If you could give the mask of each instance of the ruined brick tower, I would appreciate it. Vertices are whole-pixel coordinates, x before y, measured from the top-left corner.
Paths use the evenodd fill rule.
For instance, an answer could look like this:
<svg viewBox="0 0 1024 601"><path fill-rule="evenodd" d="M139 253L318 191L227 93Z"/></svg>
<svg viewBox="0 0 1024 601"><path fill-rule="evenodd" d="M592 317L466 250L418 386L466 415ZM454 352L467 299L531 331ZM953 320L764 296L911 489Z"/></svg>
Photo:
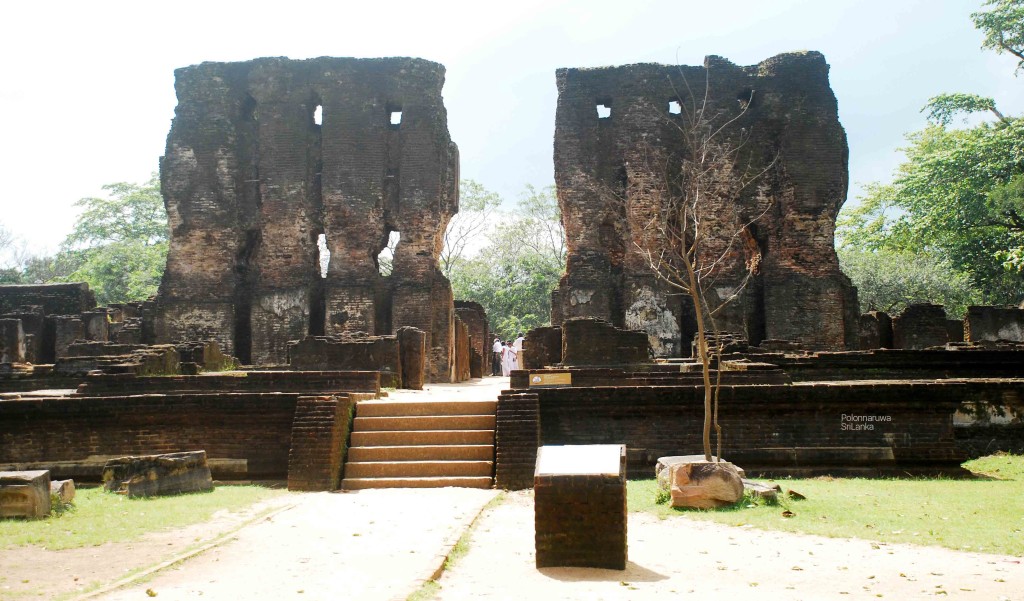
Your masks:
<svg viewBox="0 0 1024 601"><path fill-rule="evenodd" d="M752 185L713 196L702 209L704 223L712 234L705 248L729 250L711 293L729 296L746 274L744 264L756 254L759 263L756 273L717 321L721 330L744 332L754 344L768 338L797 340L810 349L845 349L856 342L857 314L856 291L839 267L833 244L836 216L846 197L848 182L848 149L845 133L838 120L836 99L828 83L828 66L819 52L781 54L754 66L740 67L720 57L708 56L703 67L646 64L590 69L560 69L557 73L558 98L554 155L556 185L568 249L567 270L553 296L553 324L574 316L597 316L620 326L647 330L656 355L689 355L689 344L696 329L690 300L657 280L637 248L652 240L651 217L658 201L649 184L665 177L654 165L679 164L689 151L680 132L680 120L707 96L707 113L722 123L739 116L721 135L737 150L729 171L736 173L762 173ZM668 162L643 161L650 152Z"/></svg>
<svg viewBox="0 0 1024 601"><path fill-rule="evenodd" d="M427 331L431 380L450 381L453 368L454 313L451 287L437 266L446 226L457 209L458 152L448 133L442 95L444 66L413 58L356 59L324 58L296 61L276 57L237 63L206 63L176 70L177 107L161 168L161 183L171 230L170 250L155 309L154 333L158 342L212 338L248 364L280 364L286 361L287 343L309 334L336 334L354 330L385 335L404 325ZM390 277L381 274L377 257L396 231L399 237ZM325 277L321 277L317 242L322 235L331 254Z"/></svg>

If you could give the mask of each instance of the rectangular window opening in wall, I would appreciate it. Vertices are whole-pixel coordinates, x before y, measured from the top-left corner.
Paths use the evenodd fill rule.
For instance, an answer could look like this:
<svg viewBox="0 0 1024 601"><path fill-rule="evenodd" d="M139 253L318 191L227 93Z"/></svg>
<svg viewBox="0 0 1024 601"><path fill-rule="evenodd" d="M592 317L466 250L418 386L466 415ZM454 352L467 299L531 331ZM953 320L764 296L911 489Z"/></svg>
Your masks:
<svg viewBox="0 0 1024 601"><path fill-rule="evenodd" d="M391 110L390 113L390 118L389 125L393 128L397 129L400 125L402 121L402 110Z"/></svg>
<svg viewBox="0 0 1024 601"><path fill-rule="evenodd" d="M393 270L393 264L395 251L400 241L400 232L393 230L389 232L388 241L377 257L378 270L380 275L385 277L390 276Z"/></svg>
<svg viewBox="0 0 1024 601"><path fill-rule="evenodd" d="M325 234L319 234L317 241L319 271L321 278L326 278L328 270L331 254L327 245L327 242Z"/></svg>
<svg viewBox="0 0 1024 601"><path fill-rule="evenodd" d="M609 119L611 116L611 103L606 101L604 102L597 102L596 107L597 115L599 119Z"/></svg>
<svg viewBox="0 0 1024 601"><path fill-rule="evenodd" d="M669 114L674 115L681 115L681 103L677 100L671 100L668 104L668 110Z"/></svg>
<svg viewBox="0 0 1024 601"><path fill-rule="evenodd" d="M317 105L313 112L313 121L315 125L322 125L322 105Z"/></svg>

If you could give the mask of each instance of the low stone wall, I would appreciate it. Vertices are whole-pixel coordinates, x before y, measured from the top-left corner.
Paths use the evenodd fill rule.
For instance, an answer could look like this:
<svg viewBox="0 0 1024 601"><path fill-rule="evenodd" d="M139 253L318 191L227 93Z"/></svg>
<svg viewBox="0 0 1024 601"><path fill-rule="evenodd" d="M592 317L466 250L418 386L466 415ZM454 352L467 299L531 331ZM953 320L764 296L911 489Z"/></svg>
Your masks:
<svg viewBox="0 0 1024 601"><path fill-rule="evenodd" d="M538 369L561 363L562 351L562 328L557 326L543 326L527 331L524 342L525 361L525 369Z"/></svg>
<svg viewBox="0 0 1024 601"><path fill-rule="evenodd" d="M965 338L968 342L1007 340L1018 342L1024 342L1024 309L1007 307L979 306L972 306L968 308L964 327Z"/></svg>
<svg viewBox="0 0 1024 601"><path fill-rule="evenodd" d="M78 389L78 394L85 396L103 396L176 392L192 392L217 391L241 393L274 391L309 394L362 393L380 394L380 373L375 371L275 371L225 372L211 374L168 376L138 377L128 374L103 374L86 376L84 383Z"/></svg>
<svg viewBox="0 0 1024 601"><path fill-rule="evenodd" d="M381 386L395 388L402 388L401 376L402 372L398 337L396 335L374 336L356 333L340 337L328 336L308 336L299 341L289 343L288 348L289 365L292 369L300 371L316 371L349 370L360 371L379 370L381 374Z"/></svg>
<svg viewBox="0 0 1024 601"><path fill-rule="evenodd" d="M893 339L893 348L904 349L923 349L931 347L945 345L950 340L946 316L942 305L926 304L909 304L903 311L892 319ZM961 334L959 340L964 340Z"/></svg>
<svg viewBox="0 0 1024 601"><path fill-rule="evenodd" d="M616 386L673 386L702 384L703 376L698 363L684 364L676 363L640 366L635 369L607 367L561 369L557 368L519 370L513 371L510 377L510 388L520 390L530 388L530 378L534 375L569 373L571 378L571 385L575 387ZM722 372L720 381L725 384L786 384L791 383L789 376L775 365L747 362ZM713 382L718 378L717 370L711 370Z"/></svg>
<svg viewBox="0 0 1024 601"><path fill-rule="evenodd" d="M881 349L872 351L819 353L811 355L788 355L781 353L748 354L743 356L753 361L769 363L779 366L795 381L898 379L982 378L1019 377L1024 374L1024 351L989 350L978 348L959 348L954 350L925 350Z"/></svg>
<svg viewBox="0 0 1024 601"><path fill-rule="evenodd" d="M235 476L244 479L284 479L288 477L294 425L336 433L339 416L350 415L354 401L349 395L338 395L331 412L302 411L296 425L297 406L316 405L318 401L302 401L305 396L297 393L218 393L205 394L179 393L153 395L62 398L43 398L0 401L0 466L51 464L54 477L96 480L95 468L87 460L92 457L160 454L205 449L212 463L225 459L245 461L246 471ZM344 445L331 445L321 458L330 467L343 461ZM323 482L322 469L314 476L297 471L296 479L309 483Z"/></svg>
<svg viewBox="0 0 1024 601"><path fill-rule="evenodd" d="M562 341L561 364L570 366L615 365L647 363L651 358L648 334L644 331L618 328L603 320L591 318L571 318L562 323Z"/></svg>
<svg viewBox="0 0 1024 601"><path fill-rule="evenodd" d="M951 416L961 404L1021 393L1021 381L832 383L721 387L720 422L724 431L723 456L753 473L807 475L828 473L870 475L914 473L962 473L958 466L967 456L956 444ZM540 444L627 444L630 477L653 477L657 457L700 453L704 395L700 386L654 387L624 386L608 387L535 389L519 395L501 395L497 420L498 486L510 486L520 476L514 466L524 462L518 457L512 465L503 465L503 458L529 452L530 441L510 439L503 444L500 432L521 430L530 420L528 399L536 396ZM518 410L502 413L502 403Z"/></svg>

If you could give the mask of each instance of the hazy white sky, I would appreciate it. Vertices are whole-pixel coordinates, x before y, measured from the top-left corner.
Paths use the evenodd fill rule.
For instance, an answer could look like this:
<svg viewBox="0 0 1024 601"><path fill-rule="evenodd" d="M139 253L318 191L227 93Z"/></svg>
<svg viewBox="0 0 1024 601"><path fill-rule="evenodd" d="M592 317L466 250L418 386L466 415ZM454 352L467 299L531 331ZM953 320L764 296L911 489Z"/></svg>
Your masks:
<svg viewBox="0 0 1024 601"><path fill-rule="evenodd" d="M981 37L968 20L982 0L737 0L714 2L687 0L518 0L512 3L445 1L334 2L177 0L170 2L52 0L47 2L6 2L0 5L0 55L4 56L0 95L0 221L37 252L52 251L71 228L77 198L100 194L102 184L119 181L143 182L156 170L174 110L173 69L205 61L233 61L265 56L311 57L320 56L415 56L441 62L448 68L444 95L452 137L460 147L462 174L514 201L526 183L543 186L553 182L552 150L556 96L554 69L649 62L701 64L706 54L718 54L745 66L784 51L821 50L831 66L831 82L850 144L851 201L862 183L887 179L899 160L903 134L925 125L920 109L929 97L944 91L968 91L995 97L1003 113L1024 113L1023 79L1013 78L1014 61L979 49Z"/></svg>

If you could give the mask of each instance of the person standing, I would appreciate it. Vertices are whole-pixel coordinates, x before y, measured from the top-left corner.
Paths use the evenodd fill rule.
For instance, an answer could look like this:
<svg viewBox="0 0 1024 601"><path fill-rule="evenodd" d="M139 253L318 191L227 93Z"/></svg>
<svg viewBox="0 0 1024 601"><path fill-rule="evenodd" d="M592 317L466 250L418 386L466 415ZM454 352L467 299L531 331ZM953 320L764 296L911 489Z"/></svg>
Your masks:
<svg viewBox="0 0 1024 601"><path fill-rule="evenodd" d="M501 374L502 350L502 345L500 339L496 337L494 340L492 347L492 376L497 376Z"/></svg>
<svg viewBox="0 0 1024 601"><path fill-rule="evenodd" d="M520 332L514 342L513 347L515 354L516 369L524 369L524 359L523 354L524 346L524 335Z"/></svg>
<svg viewBox="0 0 1024 601"><path fill-rule="evenodd" d="M507 377L514 368L514 356L515 354L511 342L504 342L502 348L502 375Z"/></svg>

